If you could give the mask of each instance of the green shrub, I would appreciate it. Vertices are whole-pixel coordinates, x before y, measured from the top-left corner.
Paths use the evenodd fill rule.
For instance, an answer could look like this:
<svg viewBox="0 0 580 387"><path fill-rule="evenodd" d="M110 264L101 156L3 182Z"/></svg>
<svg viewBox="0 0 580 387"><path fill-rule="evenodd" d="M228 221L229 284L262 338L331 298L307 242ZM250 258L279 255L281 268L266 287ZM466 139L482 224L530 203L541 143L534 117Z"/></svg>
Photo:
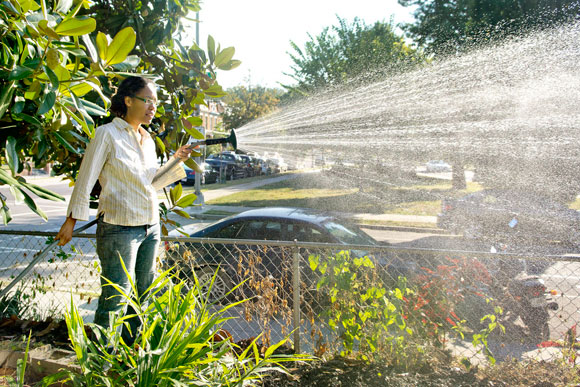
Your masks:
<svg viewBox="0 0 580 387"><path fill-rule="evenodd" d="M174 278L166 270L149 289L151 301L146 305L124 293L120 288L112 284L134 309L137 314L120 317L114 315L107 330L94 324L88 324L94 333L95 338L90 338L77 309L71 300L71 308L66 317L69 336L81 371L67 371L45 378L45 385L56 382L66 382L76 386L170 386L181 385L218 386L241 386L253 385L265 373L271 371L287 372L282 363L290 361L304 360L309 357L299 355L291 356L273 354L283 341L267 349L263 355L259 350L255 340L245 349L238 347L228 339L219 341L216 335L225 321L232 317L224 317L227 310L243 302L239 302L223 307L210 303L207 295L200 294L200 283L195 278L195 285L187 292L183 291L184 282L173 283ZM127 345L121 337L121 329L130 317L139 317L143 325L133 345ZM135 295L135 283L132 290Z"/></svg>
<svg viewBox="0 0 580 387"><path fill-rule="evenodd" d="M311 255L309 259L310 267L320 278L317 284L317 290L329 299L321 315L338 337L341 356L352 356L369 361L386 361L393 366L404 370L420 368L431 360L433 356L449 356L443 345L450 334L463 338L463 320L455 314L454 309L463 276L467 274L468 265L451 265L437 268L435 272L425 270L424 274L414 276L411 286L406 277L400 277L387 289L372 259L366 256L360 257L353 256L349 251L343 251L323 259L318 255ZM480 317L487 325L473 336L472 342L475 347L481 348L493 363L493 357L487 346L487 337L499 325L495 313Z"/></svg>

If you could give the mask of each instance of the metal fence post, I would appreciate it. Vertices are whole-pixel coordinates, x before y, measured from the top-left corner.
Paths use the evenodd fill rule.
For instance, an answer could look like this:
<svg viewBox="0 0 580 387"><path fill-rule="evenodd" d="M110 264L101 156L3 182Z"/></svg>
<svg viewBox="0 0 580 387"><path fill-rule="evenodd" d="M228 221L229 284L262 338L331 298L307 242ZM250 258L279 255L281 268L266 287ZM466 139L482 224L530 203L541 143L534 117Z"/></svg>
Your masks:
<svg viewBox="0 0 580 387"><path fill-rule="evenodd" d="M294 343L294 349L295 353L300 353L300 298L300 260L301 258L298 246L297 245L297 240L294 240L295 245L293 248L293 315Z"/></svg>

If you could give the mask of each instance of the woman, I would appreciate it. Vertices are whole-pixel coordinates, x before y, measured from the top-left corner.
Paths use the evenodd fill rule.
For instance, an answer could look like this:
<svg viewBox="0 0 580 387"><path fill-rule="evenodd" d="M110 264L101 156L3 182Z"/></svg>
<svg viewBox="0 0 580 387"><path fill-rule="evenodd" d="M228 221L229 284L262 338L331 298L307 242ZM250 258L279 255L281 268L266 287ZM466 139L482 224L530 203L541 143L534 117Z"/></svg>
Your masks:
<svg viewBox="0 0 580 387"><path fill-rule="evenodd" d="M185 172L180 162L170 169L157 166L155 145L150 135L140 126L150 124L156 114L157 94L153 81L140 77L127 77L120 85L111 102L111 112L116 116L111 123L96 128L94 137L87 146L67 211L67 217L56 237L61 247L71 240L76 220L89 220L89 195L98 178L102 188L99 200L97 231L97 252L102 268L102 292L99 298L94 323L108 328L110 312L124 313L124 302L112 286L104 286L108 280L118 285L129 293L130 283L120 263L120 257L136 284L139 297L144 300L146 296L145 291L154 281L156 270L155 265L160 236L158 201L156 191L161 186L151 184L154 176L163 174L164 178L160 179L165 185L185 177ZM181 147L173 156L186 161L192 151L187 145ZM131 321L131 337L141 323L134 317ZM125 330L123 335L128 342L133 340Z"/></svg>

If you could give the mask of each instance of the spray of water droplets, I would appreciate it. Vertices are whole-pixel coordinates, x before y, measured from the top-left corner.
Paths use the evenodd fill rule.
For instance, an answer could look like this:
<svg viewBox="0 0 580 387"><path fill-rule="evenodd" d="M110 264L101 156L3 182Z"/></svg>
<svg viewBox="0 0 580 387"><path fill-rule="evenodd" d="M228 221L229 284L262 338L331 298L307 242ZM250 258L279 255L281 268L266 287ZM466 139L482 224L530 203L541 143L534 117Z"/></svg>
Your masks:
<svg viewBox="0 0 580 387"><path fill-rule="evenodd" d="M580 26L576 23L508 40L456 57L434 62L419 69L369 84L324 92L237 129L240 148L260 153L277 151L290 163L299 167L313 162L316 158L365 165L364 174L355 178L387 184L383 169L409 169L433 159L441 159L460 167L469 165L487 184L531 186L543 185L551 193L562 191L578 193L580 128Z"/></svg>

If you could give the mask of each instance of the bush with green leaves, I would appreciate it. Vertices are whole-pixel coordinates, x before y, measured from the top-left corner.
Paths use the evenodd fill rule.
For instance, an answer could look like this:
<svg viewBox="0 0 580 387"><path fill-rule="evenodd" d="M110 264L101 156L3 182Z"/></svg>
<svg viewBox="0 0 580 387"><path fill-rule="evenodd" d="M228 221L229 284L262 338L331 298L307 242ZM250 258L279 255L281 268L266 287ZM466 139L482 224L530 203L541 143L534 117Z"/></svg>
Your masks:
<svg viewBox="0 0 580 387"><path fill-rule="evenodd" d="M291 356L274 354L284 341L270 347L262 354L254 339L247 348L240 348L229 339L222 340L218 337L224 322L233 317L226 317L227 310L245 301L223 306L210 303L207 295L200 292L201 287L197 279L189 291L183 292L184 282L173 283L174 279L167 270L149 288L149 302L143 303L112 283L116 289L136 311L136 315L114 316L106 329L94 324L88 324L95 337L90 337L76 307L73 303L66 319L70 339L80 367L79 371L67 370L45 378L43 383L65 382L73 386L111 386L115 385L156 386L196 385L201 386L242 386L255 385L264 373L276 371L287 372L281 363L308 360L307 356L297 355ZM141 319L142 327L133 344L129 346L123 339L120 332L122 327L129 319L135 317ZM131 282L133 295L136 291L135 284Z"/></svg>
<svg viewBox="0 0 580 387"><path fill-rule="evenodd" d="M327 322L330 329L336 333L339 340L341 356L353 356L368 361L387 361L393 366L406 370L420 368L434 356L447 356L444 345L449 334L463 338L461 327L462 322L453 312L453 299L448 290L458 283L439 276L413 278L411 283L400 275L395 283L389 282L389 288L386 288L373 259L366 256L360 257L355 256L349 251L342 251L323 259L320 255L311 255L309 259L310 267L319 277L316 289L327 296L328 302L321 315ZM497 325L497 316L493 314L481 318L490 322L485 328L473 335L473 345L482 349L491 361L495 362L487 346L487 338ZM455 316L456 321L451 320L450 316Z"/></svg>
<svg viewBox="0 0 580 387"><path fill-rule="evenodd" d="M405 298L414 292L407 286L405 278L400 278L397 287L392 289L385 289L376 271L374 262L368 256L360 257L353 256L350 251L342 251L326 258L312 254L309 259L311 269L320 275L316 290L327 293L329 300L328 307L321 313L327 320L329 326L339 337L341 347L340 356L353 356L365 360L387 360L393 365L406 369L420 361L419 355L423 352L422 343L416 340L414 329L404 314Z"/></svg>

